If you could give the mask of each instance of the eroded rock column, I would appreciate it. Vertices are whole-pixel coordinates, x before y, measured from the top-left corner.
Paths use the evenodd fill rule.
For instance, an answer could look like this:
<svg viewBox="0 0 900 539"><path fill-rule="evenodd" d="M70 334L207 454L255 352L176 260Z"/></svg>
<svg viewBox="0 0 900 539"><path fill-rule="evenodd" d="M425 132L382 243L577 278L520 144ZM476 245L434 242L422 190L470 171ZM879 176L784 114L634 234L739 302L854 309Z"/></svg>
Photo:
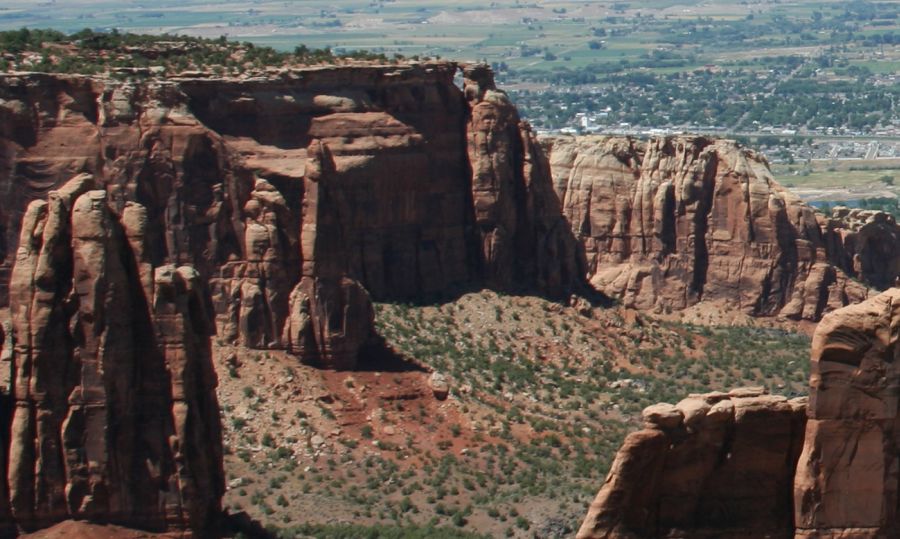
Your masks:
<svg viewBox="0 0 900 539"><path fill-rule="evenodd" d="M576 254L576 240L561 212L560 200L553 188L549 162L527 123L521 120L515 107L504 91L497 90L490 67L474 63L464 68L465 95L471 110L466 132L468 157L472 172L471 188L474 219L481 252L484 280L490 287L500 290L532 289L556 297L566 294L583 282L585 270Z"/></svg>
<svg viewBox="0 0 900 539"><path fill-rule="evenodd" d="M301 230L302 278L291 294L289 315L282 338L290 351L300 356L303 361L326 368L351 369L357 365L360 350L372 339L374 332L374 309L369 294L359 282L347 276L340 238L341 224L337 206L330 200L339 194L339 187L331 184L336 181L333 158L327 145L318 140L311 142L305 180L305 192Z"/></svg>
<svg viewBox="0 0 900 539"><path fill-rule="evenodd" d="M826 316L817 327L813 341L810 403L805 446L799 462L794 485L794 503L797 537L851 537L858 538L897 537L900 533L898 521L898 491L900 487L900 445L898 441L898 396L900 392L900 342L900 289L894 288L860 304L846 307Z"/></svg>
<svg viewBox="0 0 900 539"><path fill-rule="evenodd" d="M126 208L121 217L110 210L106 191L96 189L92 176L82 174L51 194L48 201L33 201L26 211L10 290L14 340L12 397L16 408L12 419L8 480L12 518L23 529L38 529L68 518L115 523L154 531L208 534L214 529L224 491L220 426L210 348L209 297L198 274L190 266L157 268L154 275L144 255L145 212L135 203Z"/></svg>

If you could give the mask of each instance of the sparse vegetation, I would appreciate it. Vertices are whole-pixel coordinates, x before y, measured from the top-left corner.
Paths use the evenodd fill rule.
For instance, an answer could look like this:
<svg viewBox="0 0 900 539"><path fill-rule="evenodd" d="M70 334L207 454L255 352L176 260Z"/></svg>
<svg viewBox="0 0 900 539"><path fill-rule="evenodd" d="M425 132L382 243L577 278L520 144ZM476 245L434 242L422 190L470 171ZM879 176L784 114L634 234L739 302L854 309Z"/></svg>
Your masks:
<svg viewBox="0 0 900 539"><path fill-rule="evenodd" d="M96 32L88 28L68 35L54 30L22 29L0 32L0 50L4 51L2 70L18 70L60 73L78 73L85 74L110 73L116 76L147 76L199 71L234 75L261 70L273 66L287 67L323 64L337 64L348 61L366 61L384 63L395 63L405 59L401 54L389 58L383 54L357 50L336 53L329 48L311 48L304 45L296 46L291 52L279 51L271 47L256 45L250 42L229 41L223 37L210 39L181 35L149 35L120 32L114 29L108 32Z"/></svg>
<svg viewBox="0 0 900 539"><path fill-rule="evenodd" d="M292 379L321 378L328 388L299 390L294 409L252 412L260 392L235 407L231 414L261 413L266 422L230 423L229 439L236 440L234 458L268 486L242 505L268 525L283 526L285 515L297 522L317 518L317 513L304 508L327 499L330 510L361 523L406 530L410 524L524 537L544 528L543 517L533 511L552 503L554 517L572 532L601 483L625 433L639 427L641 408L659 401L677 402L687 393L745 385L765 385L774 393L793 395L806 391L808 338L782 329L761 327L711 327L653 319L617 308L596 310L587 318L572 308L533 297L505 296L482 290L439 305L377 304L377 328L390 352L441 372L451 385L451 398L441 403L424 390L427 373L412 370L336 373L310 370L293 374ZM265 366L283 378L283 361L275 351ZM243 383L235 379L229 383L241 398ZM247 499L230 490L234 500ZM265 394L274 403L274 393Z"/></svg>
<svg viewBox="0 0 900 539"><path fill-rule="evenodd" d="M364 526L345 524L343 525L304 525L284 530L279 533L279 537L292 538L297 536L312 537L318 539L358 539L364 537L370 539L484 539L490 536L463 532L445 527L415 526L386 526L382 525Z"/></svg>

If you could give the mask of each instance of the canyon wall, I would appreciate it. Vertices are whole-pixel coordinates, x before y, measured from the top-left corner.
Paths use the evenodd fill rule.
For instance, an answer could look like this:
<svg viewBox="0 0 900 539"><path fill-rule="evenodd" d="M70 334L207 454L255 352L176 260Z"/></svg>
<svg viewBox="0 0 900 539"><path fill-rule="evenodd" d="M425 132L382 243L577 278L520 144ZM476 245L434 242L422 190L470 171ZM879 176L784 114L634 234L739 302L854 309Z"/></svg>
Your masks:
<svg viewBox="0 0 900 539"><path fill-rule="evenodd" d="M644 410L645 429L627 436L577 536L582 539L609 538L715 537L733 539L766 537L875 539L900 536L897 517L900 506L900 450L897 427L900 410L900 371L896 367L900 353L900 289L894 288L867 300L827 314L817 327L812 341L810 398L789 400L744 389L689 397L676 405L658 404Z"/></svg>
<svg viewBox="0 0 900 539"><path fill-rule="evenodd" d="M553 137L543 141L551 163L554 187L562 203L563 212L585 252L589 280L597 288L635 308L660 311L681 310L702 302L755 315L778 315L793 319L818 320L824 312L866 299L871 288L882 289L893 285L900 272L900 230L893 218L885 213L840 209L831 217L822 216L775 182L764 157L731 141L688 136L652 139L646 142L624 137Z"/></svg>
<svg viewBox="0 0 900 539"><path fill-rule="evenodd" d="M373 333L371 301L431 301L474 287L535 292L562 299L589 279L592 286L632 307L662 311L685 309L702 302L748 313L818 321L823 313L868 297L871 288L890 287L900 270L900 231L890 215L843 210L826 219L774 182L764 158L731 142L700 137L674 137L643 142L623 137L556 137L539 143L485 66L440 62L391 66L367 65L278 70L259 78L188 77L121 81L80 76L33 74L0 75L0 234L0 301L4 300L24 208L79 172L92 173L118 214L131 202L144 206L148 223L146 257L151 266L191 264L210 285L219 339L253 348L288 348L315 365L350 368Z"/></svg>
<svg viewBox="0 0 900 539"><path fill-rule="evenodd" d="M33 200L25 211L9 290L13 340L11 397L14 410L6 425L10 432L3 494L0 519L29 531L69 519L109 522L160 532L197 533L202 537L214 531L221 512L220 502L224 489L220 419L210 344L213 327L208 294L199 273L190 266L151 265L148 254L148 216L145 207L128 201L119 216L111 209L111 199L92 175L82 174L48 193L47 200Z"/></svg>
<svg viewBox="0 0 900 539"><path fill-rule="evenodd" d="M885 213L837 210L831 218L819 215L773 181L764 158L731 142L684 136L642 142L617 137L558 138L540 145L485 67L440 62L391 66L364 65L274 71L264 78L193 77L121 80L46 74L0 74L0 299L8 302L14 322L8 444L6 485L0 481L0 521L31 529L69 518L110 521L152 530L208 530L218 514L222 491L221 446L209 337L253 348L286 348L307 362L330 368L354 368L374 331L373 301L432 301L477 285L564 298L588 277L595 287L638 309L671 310L707 302L753 314L811 320L893 284L900 267L897 224ZM897 383L891 371L897 333L892 292L825 318L816 337L812 399L804 432L803 404L753 391L703 395L646 411L647 429L629 437L580 534L584 537L804 536L858 529L872 537L893 534L897 502L895 432Z"/></svg>
<svg viewBox="0 0 900 539"><path fill-rule="evenodd" d="M222 79L201 77L120 81L79 76L32 74L0 75L0 186L5 202L0 218L0 296L4 296L18 239L19 222L29 202L41 199L76 173L91 173L106 191L113 211L120 214L130 202L144 206L147 220L146 260L153 266L191 264L211 286L219 338L253 348L284 347L324 366L351 367L372 333L371 301L429 301L476 286L562 297L583 280L583 267L550 181L549 165L533 135L504 94L496 89L489 68L445 62L394 66L323 67L273 72L265 78Z"/></svg>
<svg viewBox="0 0 900 539"><path fill-rule="evenodd" d="M214 533L224 489L220 425L209 337L253 348L285 347L309 363L332 368L353 368L374 330L373 300L426 301L480 286L564 297L584 279L575 240L560 212L547 161L531 132L485 67L435 63L398 66L365 66L282 71L260 79L181 78L120 80L34 73L0 75L0 258L0 298L9 304L12 319L10 408L1 415L11 435L0 445L7 481L0 482L0 525L32 531L69 519L114 523L156 532L204 536Z"/></svg>

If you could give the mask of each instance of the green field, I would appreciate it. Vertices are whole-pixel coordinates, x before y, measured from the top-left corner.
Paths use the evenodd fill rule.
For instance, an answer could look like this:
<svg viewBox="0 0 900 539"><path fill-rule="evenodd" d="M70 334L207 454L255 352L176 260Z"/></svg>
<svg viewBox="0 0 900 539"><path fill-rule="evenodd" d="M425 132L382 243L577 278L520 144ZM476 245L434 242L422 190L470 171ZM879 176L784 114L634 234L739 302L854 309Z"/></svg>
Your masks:
<svg viewBox="0 0 900 539"><path fill-rule="evenodd" d="M801 188L814 188L818 189L839 188L858 188L869 187L875 189L893 189L893 185L886 184L884 178L896 178L896 183L900 184L900 161L892 160L867 161L862 159L835 163L828 161L820 161L814 162L809 165L795 165L791 166L779 165L773 166L773 171L778 181L784 185Z"/></svg>
<svg viewBox="0 0 900 539"><path fill-rule="evenodd" d="M288 50L300 44L341 49L368 49L378 52L450 57L455 59L501 61L513 68L551 69L576 69L596 62L605 63L638 60L654 50L672 50L681 56L694 55L690 68L749 52L775 56L794 53L801 47L823 47L836 38L818 27L815 21L828 21L845 16L854 21L852 31L859 35L897 30L896 2L870 2L850 8L843 2L823 0L798 0L787 3L751 3L729 0L714 2L655 0L647 2L612 1L580 2L561 0L533 3L505 0L486 3L469 0L412 2L407 0L385 1L336 0L329 2L260 0L253 2L164 1L147 4L138 2L78 1L36 3L20 1L7 2L0 10L0 29L50 27L68 32L88 27L96 30L113 29L141 33L183 33L206 37L226 36ZM860 58L858 62L875 72L895 71L900 60L890 51L882 58ZM731 38L744 26L751 32L740 39Z"/></svg>
<svg viewBox="0 0 900 539"><path fill-rule="evenodd" d="M669 128L674 132L714 132L737 136L788 131L816 140L835 133L856 137L900 137L900 88L893 77L900 69L900 2L886 0L848 3L835 0L747 1L652 0L648 2L555 0L529 3L522 0L473 1L341 0L326 2L292 0L217 3L196 0L149 2L74 1L33 3L17 0L0 7L0 29L51 28L72 32L85 28L149 34L181 34L213 39L224 36L233 41L247 41L289 52L300 46L331 50L338 58L363 49L386 62L397 56L489 62L523 115L538 130L581 129L578 115L606 111L594 124L607 131L633 125L637 134L652 128ZM809 170L803 181L833 181L832 171ZM870 182L866 175L849 175L846 182ZM53 69L52 58L42 62L41 69ZM228 68L233 71L245 68L234 62ZM28 67L27 58L15 60Z"/></svg>

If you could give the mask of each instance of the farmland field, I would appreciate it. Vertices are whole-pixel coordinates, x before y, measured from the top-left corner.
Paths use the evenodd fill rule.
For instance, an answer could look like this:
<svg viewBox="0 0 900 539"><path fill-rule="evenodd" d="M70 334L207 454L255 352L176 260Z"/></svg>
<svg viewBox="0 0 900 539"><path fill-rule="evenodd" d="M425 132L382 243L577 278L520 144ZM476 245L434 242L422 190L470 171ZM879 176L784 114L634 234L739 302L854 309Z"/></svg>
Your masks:
<svg viewBox="0 0 900 539"><path fill-rule="evenodd" d="M835 33L801 25L793 36L789 26L805 21L826 21L836 15L853 12L844 2L817 0L736 2L732 1L706 2L655 0L647 2L604 1L592 2L555 1L531 2L500 0L487 4L470 0L413 2L408 0L388 1L335 0L330 2L302 1L209 2L197 1L77 1L7 2L0 9L0 30L26 27L50 27L71 32L87 27L97 30L110 29L146 33L181 33L209 37L227 36L289 50L301 43L311 46L448 57L470 60L505 61L511 68L575 68L594 62L633 60L661 47L679 51L681 55L693 55L691 66L738 58L792 54L815 55L834 41ZM864 33L896 30L898 6L893 2L855 2L869 10L862 13L867 23L855 31ZM899 59L885 51L884 58L862 57L855 60L875 71L891 71ZM716 30L726 24L747 26L747 35L726 35Z"/></svg>

